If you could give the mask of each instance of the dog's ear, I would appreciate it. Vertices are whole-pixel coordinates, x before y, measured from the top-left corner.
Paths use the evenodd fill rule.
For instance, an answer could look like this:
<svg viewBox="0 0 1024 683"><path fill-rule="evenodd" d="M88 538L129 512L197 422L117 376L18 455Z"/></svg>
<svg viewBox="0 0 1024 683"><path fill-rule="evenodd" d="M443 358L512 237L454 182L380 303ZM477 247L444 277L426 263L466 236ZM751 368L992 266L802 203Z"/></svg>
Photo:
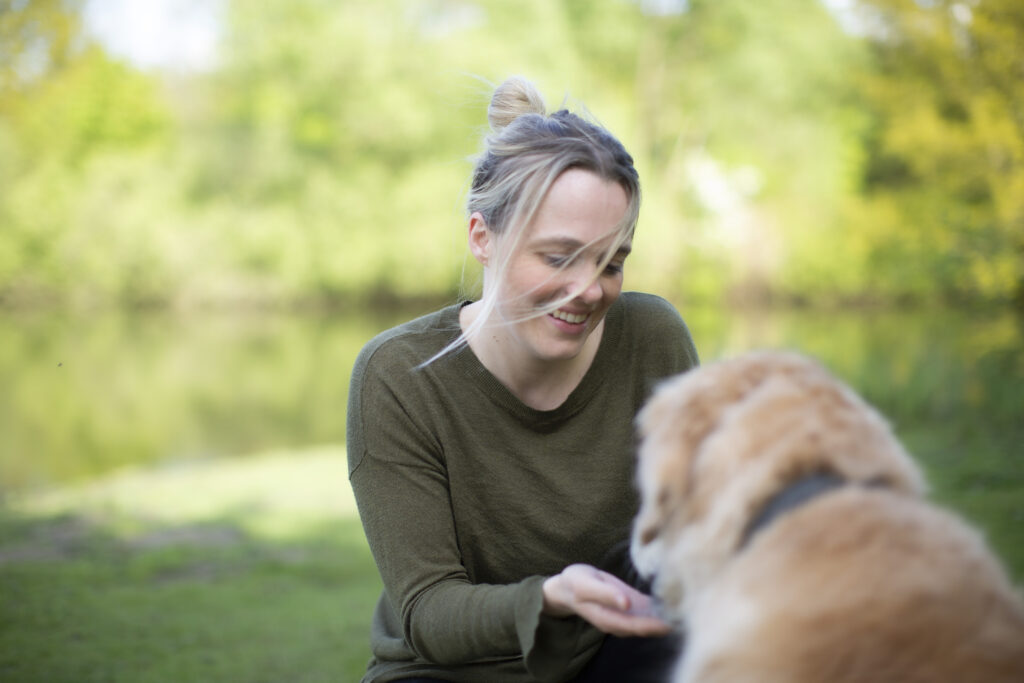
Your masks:
<svg viewBox="0 0 1024 683"><path fill-rule="evenodd" d="M756 355L727 362L719 362L693 369L662 382L637 416L637 425L640 438L640 480L643 503L638 522L638 539L646 545L658 537L669 522L684 523L703 514L702 507L708 503L707 497L695 495L700 485L695 476L698 457L705 440L717 429L726 411L762 383L774 365Z"/></svg>
<svg viewBox="0 0 1024 683"><path fill-rule="evenodd" d="M694 483L692 475L694 459L702 441L715 427L719 406L708 406L705 401L704 382L699 375L683 374L662 384L638 415L637 424L640 438L639 461L639 476L642 499L642 509L638 519L637 538L643 546L652 543L672 520L687 516L684 509L690 499Z"/></svg>

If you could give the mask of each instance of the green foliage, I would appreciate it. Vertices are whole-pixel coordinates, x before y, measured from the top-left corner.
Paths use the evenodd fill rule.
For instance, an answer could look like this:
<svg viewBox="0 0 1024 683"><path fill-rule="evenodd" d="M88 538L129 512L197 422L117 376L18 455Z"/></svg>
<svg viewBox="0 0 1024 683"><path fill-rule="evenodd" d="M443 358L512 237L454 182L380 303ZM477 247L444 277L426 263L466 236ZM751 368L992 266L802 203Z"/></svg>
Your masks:
<svg viewBox="0 0 1024 683"><path fill-rule="evenodd" d="M75 166L87 158L115 150L145 146L166 132L170 124L170 114L162 103L155 82L122 63L113 61L98 48L92 47L78 55L58 73L36 84L30 93L9 104L9 120L19 140L21 154L35 162L45 157Z"/></svg>
<svg viewBox="0 0 1024 683"><path fill-rule="evenodd" d="M693 300L774 296L805 301L1007 299L1024 290L1024 83L1019 53L1024 17L1015 0L943 1L860 0L856 20L845 29L819 0L691 0L677 12L655 13L636 0L528 0L331 2L317 0L228 3L219 63L210 72L174 75L143 73L107 55L81 32L78 1L8 1L0 12L0 300L152 303L333 301L358 297L453 297L466 261L461 203L492 83L518 72L536 80L553 107L586 105L633 151L644 182L645 203L626 285Z"/></svg>
<svg viewBox="0 0 1024 683"><path fill-rule="evenodd" d="M149 300L167 298L176 282L166 276L173 267L173 253L164 252L160 221L180 214L185 205L172 197L181 190L171 185L158 149L169 145L175 121L156 82L86 43L77 32L76 2L7 3L0 16L0 42L8 38L28 52L17 55L4 53L5 87L0 89L0 294L36 300L62 298ZM38 69L28 74L18 58L38 61Z"/></svg>
<svg viewBox="0 0 1024 683"><path fill-rule="evenodd" d="M0 0L0 112L10 100L12 94L31 87L34 83L62 67L76 50L80 31L79 13L82 5L82 0Z"/></svg>
<svg viewBox="0 0 1024 683"><path fill-rule="evenodd" d="M777 0L755 3L732 0L689 2L689 12L666 17L647 18L636 84L645 101L640 115L646 135L642 146L650 164L646 177L654 176L652 194L664 194L675 201L673 225L690 233L696 248L683 251L674 290L688 291L694 271L706 273L707 290L768 290L785 286L803 293L815 282L800 282L808 272L806 265L826 254L839 222L839 209L854 183L859 161L854 137L861 119L851 103L851 87L844 74L861 59L861 51L816 0ZM817 282L833 289L837 280L827 276ZM840 259L829 258L829 268Z"/></svg>
<svg viewBox="0 0 1024 683"><path fill-rule="evenodd" d="M976 293L985 298L1004 299L1024 294L1024 69L1020 49L1024 33L1024 7L1014 0L961 3L944 0L922 4L891 0L863 0L865 15L872 24L882 27L872 41L872 62L859 79L872 122L864 137L869 156L862 189L868 206L881 207L882 224L870 247L882 278L894 280L908 264L916 264L916 275L907 288L922 299L937 292L953 295Z"/></svg>

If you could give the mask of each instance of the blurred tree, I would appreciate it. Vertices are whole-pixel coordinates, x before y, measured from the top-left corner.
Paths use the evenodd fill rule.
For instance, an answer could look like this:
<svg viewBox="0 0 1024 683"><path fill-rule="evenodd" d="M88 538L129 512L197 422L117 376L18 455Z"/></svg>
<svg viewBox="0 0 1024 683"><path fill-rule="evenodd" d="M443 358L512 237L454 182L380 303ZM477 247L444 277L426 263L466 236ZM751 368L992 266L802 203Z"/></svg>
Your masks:
<svg viewBox="0 0 1024 683"><path fill-rule="evenodd" d="M691 0L681 12L647 14L644 21L635 80L644 149L656 182L653 192L675 198L676 230L684 226L685 239L667 237L681 248L675 271L683 275L674 288L717 298L725 287L742 296L763 296L782 288L803 297L815 297L814 289L833 288L845 275L820 267L822 252L835 242L840 206L851 191L859 162L856 133L861 124L845 74L862 58L856 41L842 32L836 21L817 0L769 0L753 3L736 0ZM856 261L837 267L855 271ZM836 259L829 259L828 268L837 268Z"/></svg>
<svg viewBox="0 0 1024 683"><path fill-rule="evenodd" d="M82 0L0 0L0 112L5 103L9 103L15 94L24 90L50 73L63 67L81 45L80 21L79 17Z"/></svg>
<svg viewBox="0 0 1024 683"><path fill-rule="evenodd" d="M145 155L147 146L165 139L173 123L157 81L110 57L83 35L78 15L81 2L40 1L5 3L0 11L0 80L0 245L0 297L61 297L77 291L132 298L141 281L131 273L149 273L155 262L152 251L140 245L156 243L145 220L111 230L135 197L110 196L100 215L84 208L106 179L92 162L102 155ZM141 263L136 256L145 250L148 254ZM150 167L158 169L160 164L150 159ZM94 222L83 221L90 214ZM157 282L147 288L159 289Z"/></svg>
<svg viewBox="0 0 1024 683"><path fill-rule="evenodd" d="M1011 0L859 0L860 21L842 26L819 0L649 2L642 0L391 0L340 3L323 0L229 1L220 61L212 72L174 77L140 72L87 41L80 27L81 0L0 0L0 298L24 292L135 300L290 301L359 297L453 296L466 260L461 202L493 84L516 72L535 80L554 106L588 107L634 152L646 193L627 286L716 301L727 295L815 300L955 296L1003 299L1024 289L1024 132L1021 45L1024 9Z"/></svg>
<svg viewBox="0 0 1024 683"><path fill-rule="evenodd" d="M503 78L518 67L549 75L573 68L574 60L565 47L568 23L559 5L540 0L479 2L390 0L342 4L321 0L274 0L259 4L236 2L229 9L224 68L210 81L216 95L214 121L203 133L207 152L193 192L200 202L231 196L234 206L267 219L239 221L230 238L239 266L255 277L283 278L289 290L331 297L370 291L381 297L454 294L463 254L458 203L470 169L463 158L477 146L472 133L481 129L489 85L467 95L464 85L476 75ZM530 42L501 38L532 33Z"/></svg>
<svg viewBox="0 0 1024 683"><path fill-rule="evenodd" d="M159 83L119 61L113 60L95 45L79 51L58 70L53 71L33 84L31 89L8 103L6 118L17 136L21 152L35 164L45 158L53 158L74 165L104 150L117 149L135 149L167 133L172 123L171 113L162 98Z"/></svg>
<svg viewBox="0 0 1024 683"><path fill-rule="evenodd" d="M872 48L873 60L859 80L874 120L864 143L868 156L863 189L866 199L882 219L872 241L875 265L881 277L903 283L901 289L922 297L938 292L952 297L975 296L1005 300L1013 296L1024 306L1024 34L1024 5L1016 0L860 0L861 20Z"/></svg>

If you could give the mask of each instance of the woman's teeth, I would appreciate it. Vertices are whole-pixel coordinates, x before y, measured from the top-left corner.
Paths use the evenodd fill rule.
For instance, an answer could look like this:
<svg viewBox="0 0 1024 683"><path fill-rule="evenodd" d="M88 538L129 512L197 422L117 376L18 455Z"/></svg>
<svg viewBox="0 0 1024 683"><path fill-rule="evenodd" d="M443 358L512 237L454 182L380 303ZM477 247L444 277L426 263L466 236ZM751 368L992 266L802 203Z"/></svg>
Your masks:
<svg viewBox="0 0 1024 683"><path fill-rule="evenodd" d="M550 314L556 318L572 324L578 324L584 322L588 316L587 314L572 314L560 310L556 310Z"/></svg>

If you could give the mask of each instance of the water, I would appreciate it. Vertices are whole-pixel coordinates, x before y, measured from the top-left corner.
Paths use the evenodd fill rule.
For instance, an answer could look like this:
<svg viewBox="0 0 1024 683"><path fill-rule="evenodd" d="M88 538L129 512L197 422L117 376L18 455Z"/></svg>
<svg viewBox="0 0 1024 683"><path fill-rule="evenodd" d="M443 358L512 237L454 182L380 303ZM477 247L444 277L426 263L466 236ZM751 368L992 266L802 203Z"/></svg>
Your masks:
<svg viewBox="0 0 1024 683"><path fill-rule="evenodd" d="M386 324L368 316L310 316L251 312L243 314L106 313L72 316L49 313L0 316L0 378L5 389L0 399L0 481L5 492L19 491L84 479L128 465L167 465L198 459L243 456L256 452L343 441L348 374L360 345Z"/></svg>
<svg viewBox="0 0 1024 683"><path fill-rule="evenodd" d="M198 459L238 457L269 451L343 442L349 370L360 346L376 332L423 312L296 314L251 311L244 313L105 313L80 314L0 312L0 493L7 495L88 479L127 466L169 467ZM1024 572L1024 512L1024 321L1010 312L926 311L735 311L682 308L704 362L752 348L790 347L815 355L887 415L910 450L925 464L937 495L981 523Z"/></svg>

